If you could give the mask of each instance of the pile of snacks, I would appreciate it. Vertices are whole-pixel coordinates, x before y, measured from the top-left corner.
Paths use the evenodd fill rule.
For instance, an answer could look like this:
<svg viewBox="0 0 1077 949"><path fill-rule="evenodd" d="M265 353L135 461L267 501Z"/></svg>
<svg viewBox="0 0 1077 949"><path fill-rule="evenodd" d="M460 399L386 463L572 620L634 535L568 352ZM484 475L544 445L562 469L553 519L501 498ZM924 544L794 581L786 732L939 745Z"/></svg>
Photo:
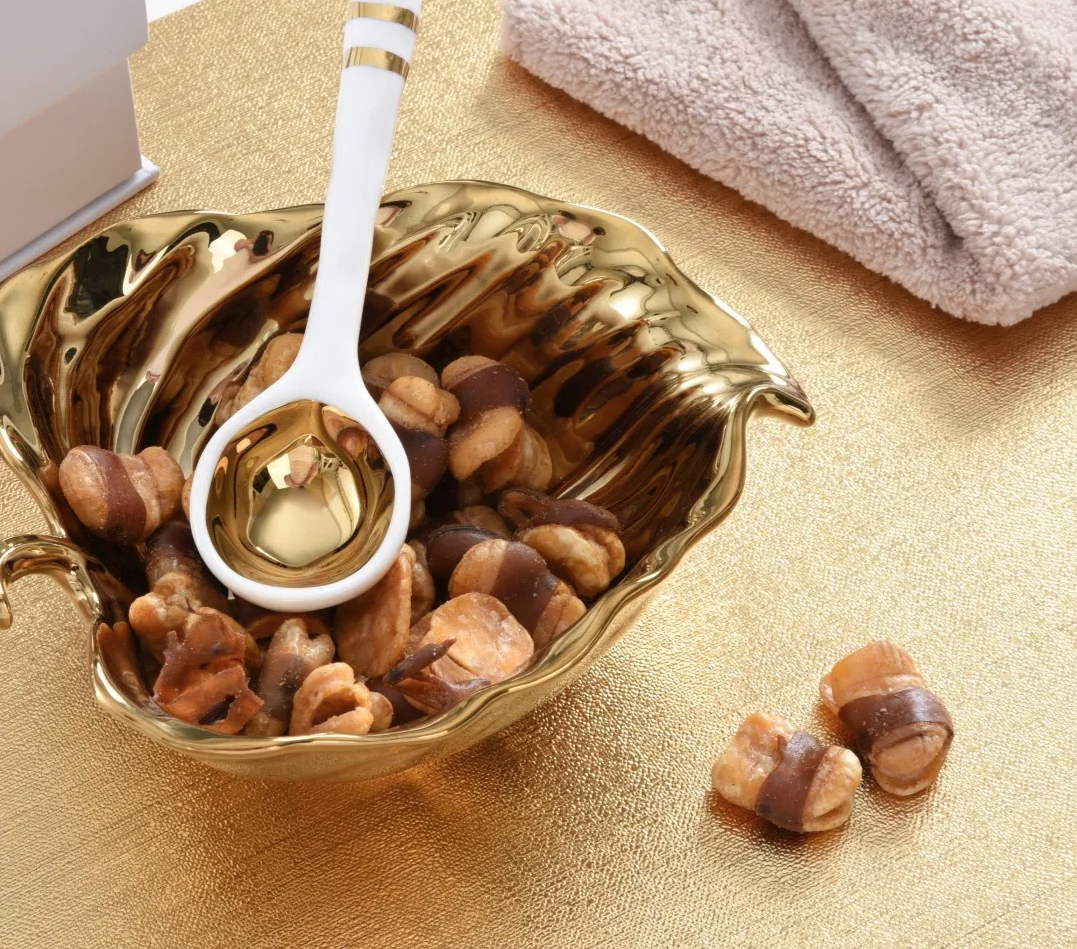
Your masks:
<svg viewBox="0 0 1077 949"><path fill-rule="evenodd" d="M846 726L852 742L882 790L904 797L925 789L935 780L945 760L954 732L950 716L939 698L929 690L913 659L904 649L888 641L875 641L840 660L819 684L822 701ZM839 826L850 817L854 795L863 775L861 765L854 753L838 745L825 746L809 734L796 730L782 718L756 713L746 719L711 772L714 789L728 801L751 810L780 827L797 832L823 831Z"/></svg>
<svg viewBox="0 0 1077 949"><path fill-rule="evenodd" d="M527 669L534 656L577 621L626 566L617 517L593 504L547 496L554 471L546 441L528 424L530 388L516 370L480 355L459 357L440 372L411 354L395 353L373 359L362 370L366 384L402 439L411 466L413 511L410 539L385 577L370 591L330 611L293 615L267 613L230 596L204 568L183 517L187 498L182 470L165 450L153 446L132 457L89 445L72 448L59 467L60 488L75 515L88 529L115 543L138 546L148 590L131 604L128 619L139 645L140 660L156 706L181 720L222 734L262 736L377 732L444 711L476 691ZM230 416L280 377L295 358L301 336L287 333L271 341L243 380L220 394L217 420ZM441 514L427 517L427 502L437 498Z"/></svg>

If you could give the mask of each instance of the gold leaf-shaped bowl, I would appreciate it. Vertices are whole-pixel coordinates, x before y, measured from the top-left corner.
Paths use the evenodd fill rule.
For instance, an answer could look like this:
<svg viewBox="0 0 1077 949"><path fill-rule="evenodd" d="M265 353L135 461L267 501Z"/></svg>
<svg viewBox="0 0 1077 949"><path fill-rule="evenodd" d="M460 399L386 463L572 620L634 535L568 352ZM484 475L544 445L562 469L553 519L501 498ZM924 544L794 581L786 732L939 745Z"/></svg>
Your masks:
<svg viewBox="0 0 1077 949"><path fill-rule="evenodd" d="M153 443L170 449L188 471L210 429L217 393L245 370L271 336L303 326L318 258L320 205L249 215L177 211L112 226L67 255L28 269L0 286L0 449L42 507L54 536L9 538L0 548L0 625L10 621L6 587L26 572L49 572L65 584L88 618L93 683L100 704L153 740L213 766L257 778L354 780L379 776L461 750L516 720L571 681L624 631L687 549L728 514L744 486L746 423L757 414L774 414L808 425L813 413L804 393L745 321L683 276L649 232L618 216L492 184L464 181L409 188L387 197L379 218L362 347L365 358L396 349L413 351L440 367L465 351L498 358L516 367L533 386L533 423L548 441L555 463L555 494L585 498L615 511L624 526L628 565L622 578L523 674L482 691L446 713L414 726L370 736L224 737L170 718L152 705L138 657L118 647L109 629L145 584L137 556L84 532L57 491L56 465L73 445L92 443L131 453Z"/></svg>

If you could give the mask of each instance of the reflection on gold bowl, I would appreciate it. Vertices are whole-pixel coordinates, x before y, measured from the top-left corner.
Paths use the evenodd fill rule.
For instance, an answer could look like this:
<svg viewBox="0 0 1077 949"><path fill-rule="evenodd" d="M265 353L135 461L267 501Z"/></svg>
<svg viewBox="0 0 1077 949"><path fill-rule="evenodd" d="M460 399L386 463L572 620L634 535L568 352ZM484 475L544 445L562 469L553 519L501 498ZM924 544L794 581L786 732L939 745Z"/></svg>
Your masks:
<svg viewBox="0 0 1077 949"><path fill-rule="evenodd" d="M258 778L364 779L394 772L462 749L504 727L570 682L623 632L689 546L728 515L744 484L746 423L757 414L774 414L808 425L813 413L801 389L744 320L686 279L647 231L620 217L484 182L449 182L407 189L387 197L379 219L362 347L366 359L394 349L413 351L439 366L468 351L500 359L517 368L533 387L533 423L549 442L555 465L555 494L584 498L615 511L623 524L628 566L621 580L522 675L482 691L448 712L416 726L371 736L223 737L167 717L150 702L138 672L111 653L100 626L120 619L145 582L135 554L84 532L57 491L56 465L72 445L92 443L131 453L153 443L170 449L188 472L208 433L218 392L245 370L271 336L303 328L317 263L320 205L249 215L178 211L110 227L66 256L28 269L0 286L0 449L42 507L53 536L9 538L0 548L0 623L8 623L7 586L22 574L47 571L64 583L91 622L92 677L100 705L158 742L221 769Z"/></svg>

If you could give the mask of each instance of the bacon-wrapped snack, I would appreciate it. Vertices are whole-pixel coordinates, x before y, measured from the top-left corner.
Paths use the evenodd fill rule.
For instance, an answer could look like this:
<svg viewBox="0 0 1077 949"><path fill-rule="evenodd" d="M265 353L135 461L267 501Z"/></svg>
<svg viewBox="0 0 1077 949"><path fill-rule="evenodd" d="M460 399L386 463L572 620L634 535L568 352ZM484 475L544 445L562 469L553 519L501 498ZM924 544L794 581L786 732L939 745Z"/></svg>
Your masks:
<svg viewBox="0 0 1077 949"><path fill-rule="evenodd" d="M182 522L172 521L158 528L146 541L145 573L151 591L135 599L129 610L129 622L143 645L159 660L163 658L168 632L180 630L190 614L207 607L223 612L229 612L228 602L223 589L209 573L197 553L189 527Z"/></svg>
<svg viewBox="0 0 1077 949"><path fill-rule="evenodd" d="M449 364L442 372L442 386L456 396L460 405L460 417L449 436L449 463L453 476L460 482L475 476L483 491L492 492L508 485L524 485L540 488L547 487L552 476L552 464L548 447L540 435L527 425L525 416L530 404L530 391L526 382L516 370L483 356L464 356Z"/></svg>
<svg viewBox="0 0 1077 949"><path fill-rule="evenodd" d="M889 641L875 641L841 659L820 682L821 699L838 716L850 731L853 745L869 767L875 780L885 791L900 796L909 796L926 788L935 780L947 756L954 733L952 720L941 700L930 690L911 656L904 649Z"/></svg>
<svg viewBox="0 0 1077 949"><path fill-rule="evenodd" d="M177 718L222 734L237 734L261 708L264 702L248 686L248 647L253 641L233 619L212 609L205 608L188 616L181 636L174 631L169 633L164 662L154 686L154 700L160 708Z"/></svg>
<svg viewBox="0 0 1077 949"><path fill-rule="evenodd" d="M497 535L491 531L481 527L464 524L454 524L441 527L432 533L426 546L427 563L434 580L444 589L464 554L473 547L485 541L499 539Z"/></svg>
<svg viewBox="0 0 1077 949"><path fill-rule="evenodd" d="M430 714L444 711L481 687L501 681L527 666L535 650L529 634L500 601L481 593L468 593L441 605L412 628L410 654L385 677L387 683L399 690L412 705Z"/></svg>
<svg viewBox="0 0 1077 949"><path fill-rule="evenodd" d="M380 394L379 406L397 432L408 458L412 480L412 526L418 526L425 513L424 498L440 481L446 470L449 458L449 449L444 437L447 427L457 419L461 408L453 395L437 386L435 373L435 383L419 376L407 375L393 379Z"/></svg>
<svg viewBox="0 0 1077 949"><path fill-rule="evenodd" d="M861 765L853 753L838 745L825 746L809 734L797 730L782 718L755 713L743 721L728 748L713 766L712 779L714 789L730 802L753 811L779 827L796 832L812 832L828 830L843 824L850 816L854 794L862 779Z"/></svg>
<svg viewBox="0 0 1077 949"><path fill-rule="evenodd" d="M321 666L311 671L295 694L289 735L302 735L324 733L362 735L383 730L391 725L393 711L391 704L383 695L369 691L364 683L356 680L354 672L347 663L337 662Z"/></svg>
<svg viewBox="0 0 1077 949"><path fill-rule="evenodd" d="M132 545L145 539L161 525L175 518L180 510L184 478L180 466L166 450L152 445L135 455L121 454L93 445L82 445L70 450L58 468L58 481L63 494L81 523L95 533L117 544Z"/></svg>
<svg viewBox="0 0 1077 949"><path fill-rule="evenodd" d="M510 488L501 493L498 512L516 527L515 539L532 547L541 554L554 574L572 585L581 597L591 598L604 591L625 566L625 551L620 538L620 524L615 515L603 508L582 500L553 498L536 490L524 488Z"/></svg>
<svg viewBox="0 0 1077 949"><path fill-rule="evenodd" d="M471 547L463 554L451 575L448 586L449 595L454 598L469 593L485 593L501 601L531 635L537 648L543 648L586 613L586 607L570 587L551 573L541 555L526 544L498 539L488 539Z"/></svg>
<svg viewBox="0 0 1077 949"><path fill-rule="evenodd" d="M312 670L332 662L336 646L317 619L310 622L298 617L285 619L273 636L265 655L255 691L265 704L246 726L244 734L261 737L283 735L289 727L295 694Z"/></svg>
<svg viewBox="0 0 1077 949"><path fill-rule="evenodd" d="M395 379L406 377L413 377L421 379L436 386L439 382L438 373L427 363L419 357L403 352L382 354L367 361L362 365L362 378L373 398L377 401Z"/></svg>
<svg viewBox="0 0 1077 949"><path fill-rule="evenodd" d="M412 620L412 594L416 553L412 547L405 545L387 573L375 586L337 608L333 631L340 657L359 675L365 677L379 677L388 672L404 655Z"/></svg>

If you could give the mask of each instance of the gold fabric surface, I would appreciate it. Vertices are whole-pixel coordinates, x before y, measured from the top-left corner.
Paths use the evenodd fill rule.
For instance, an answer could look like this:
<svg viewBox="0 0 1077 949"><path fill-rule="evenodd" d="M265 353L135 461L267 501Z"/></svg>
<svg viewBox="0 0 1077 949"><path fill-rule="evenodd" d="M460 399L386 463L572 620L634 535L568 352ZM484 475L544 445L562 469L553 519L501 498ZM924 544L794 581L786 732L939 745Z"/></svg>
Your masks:
<svg viewBox="0 0 1077 949"><path fill-rule="evenodd" d="M428 0L388 185L467 177L497 180L624 214L649 226L693 278L747 316L810 394L819 420L808 432L764 421L750 427L747 490L730 520L694 550L633 631L570 689L510 729L457 757L368 785L251 784L170 755L104 716L89 694L85 624L50 581L30 578L14 588L15 626L4 634L6 685L0 692L0 947L342 946L593 947L1071 947L1077 943L1077 766L1069 749L1077 685L1076 441L1077 300L1070 298L1009 331L972 326L935 311L831 249L679 164L651 145L502 62L495 49L497 13L490 0ZM343 2L210 0L157 23L132 66L146 154L163 166L161 182L106 220L182 206L249 211L321 199L326 178ZM746 712L768 710L832 739L836 734L815 700L818 677L843 653L881 635L909 648L952 713L958 735L937 787L912 801L889 799L866 780L846 829L797 839L711 797L708 768ZM44 527L23 491L6 471L0 477L4 535Z"/></svg>

